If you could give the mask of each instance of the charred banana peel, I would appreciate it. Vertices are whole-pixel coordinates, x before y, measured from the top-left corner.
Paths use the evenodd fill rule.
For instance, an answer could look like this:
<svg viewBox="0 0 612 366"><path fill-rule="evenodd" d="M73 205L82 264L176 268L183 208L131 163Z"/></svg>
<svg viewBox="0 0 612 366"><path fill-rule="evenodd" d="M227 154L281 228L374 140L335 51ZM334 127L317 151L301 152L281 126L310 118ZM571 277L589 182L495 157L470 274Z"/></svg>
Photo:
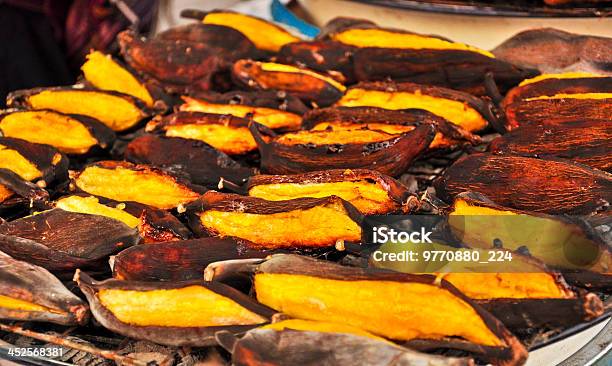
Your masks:
<svg viewBox="0 0 612 366"><path fill-rule="evenodd" d="M86 274L77 269L74 279L87 298L94 318L107 329L132 338L145 340L168 346L209 346L215 344L214 333L223 330L240 333L264 323L268 322L274 311L260 304L238 291L226 285L201 281L171 282L136 282L111 279L103 281L96 281Z"/></svg>
<svg viewBox="0 0 612 366"><path fill-rule="evenodd" d="M38 185L23 179L13 171L2 168L0 168L0 213L4 219L6 213L19 208L25 208L37 207L45 208L49 199L49 193Z"/></svg>
<svg viewBox="0 0 612 366"><path fill-rule="evenodd" d="M220 262L209 265L205 272L205 279L221 280L230 278L238 272L252 273L254 291L259 302L295 318L327 322L338 322L360 328L375 335L403 342L418 349L449 348L465 350L486 361L502 365L520 365L526 360L527 352L518 340L495 318L462 294L447 281L437 281L434 275L414 275L349 267L301 256L278 254L257 262L252 260ZM347 312L347 306L351 307L351 311Z"/></svg>
<svg viewBox="0 0 612 366"><path fill-rule="evenodd" d="M582 73L563 73L559 74L547 74L525 80L517 87L509 91L502 104L505 110L506 120L506 128L510 130L523 125L545 123L550 120L561 121L574 121L586 119L593 119L608 120L612 114L612 77L594 74Z"/></svg>
<svg viewBox="0 0 612 366"><path fill-rule="evenodd" d="M359 331L357 335L347 330L347 326L332 324L329 331L319 329L324 328L331 324L327 323L294 320L288 320L248 331L241 339L227 332L220 332L216 334L217 342L232 354L232 363L247 366L252 366L264 364L285 365L317 365L324 364L332 366L340 366L356 364L372 364L387 366L398 364L407 365L415 365L424 364L434 366L470 366L474 364L470 358L445 357L420 353L391 343L382 339L365 336L363 331ZM291 327L297 323L309 323L306 329Z"/></svg>
<svg viewBox="0 0 612 366"><path fill-rule="evenodd" d="M145 243L152 243L176 240L181 240L189 238L190 234L189 230L175 217L166 211L133 202L122 203L110 202L101 203L98 197L83 195L64 196L55 202L55 207L59 208L65 211L104 216L120 221L132 228L137 228L140 235Z"/></svg>
<svg viewBox="0 0 612 366"><path fill-rule="evenodd" d="M607 121L612 113L612 98L608 97L598 98L569 98L562 96L540 99L534 99L516 103L509 105L505 110L507 122L511 129L522 124L541 124L550 121L555 121L559 123L566 121L574 121L584 119L597 119Z"/></svg>
<svg viewBox="0 0 612 366"><path fill-rule="evenodd" d="M120 221L103 216L69 212L57 208L12 221L0 225L0 250L10 255L16 259L27 261L53 271L68 271L97 264L122 249L138 243L139 237L137 230L129 227Z"/></svg>
<svg viewBox="0 0 612 366"><path fill-rule="evenodd" d="M252 249L229 238L210 237L195 239L156 243L152 245L138 245L127 249L112 257L111 264L114 278L135 281L179 281L201 279L202 269L211 263L218 261L245 258L258 258L266 256L268 252Z"/></svg>
<svg viewBox="0 0 612 366"><path fill-rule="evenodd" d="M0 251L0 318L13 320L50 322L63 325L85 325L90 317L88 305L67 289L58 279L45 269L22 261L17 260Z"/></svg>
<svg viewBox="0 0 612 366"><path fill-rule="evenodd" d="M170 212L147 205L134 202L127 202L124 209L129 212L134 216L139 215L138 231L145 244L173 241L179 241L191 238L193 233L175 216ZM123 205L118 204L120 208Z"/></svg>
<svg viewBox="0 0 612 366"><path fill-rule="evenodd" d="M43 187L45 187L52 183L66 180L68 176L68 160L66 156L51 146L34 143L19 139L7 137L0 137L0 169L6 169L12 171L26 181L32 181Z"/></svg>
<svg viewBox="0 0 612 366"><path fill-rule="evenodd" d="M268 62L259 62L251 60L239 60L232 66L232 77L234 81L243 86L251 89L272 90L281 90L294 95L306 102L309 102L316 106L324 107L332 104L342 96L346 89L346 87L331 77L311 70L283 64Z"/></svg>
<svg viewBox="0 0 612 366"><path fill-rule="evenodd" d="M143 78L146 83L171 93L186 93L206 91L212 88L222 87L230 81L223 76L234 61L245 58L259 58L261 53L250 40L237 30L222 25L194 23L168 29L151 38L143 39L130 30L122 32L117 36L120 46L122 55L131 68L135 70Z"/></svg>
<svg viewBox="0 0 612 366"><path fill-rule="evenodd" d="M207 90L211 87L213 75L223 68L223 60L204 44L185 41L176 41L157 38L143 40L130 31L123 31L118 37L122 55L128 64L153 83L158 85L166 91L172 93L179 92L183 93L193 90ZM170 53L174 57L167 57ZM191 57L186 56L191 53Z"/></svg>
<svg viewBox="0 0 612 366"><path fill-rule="evenodd" d="M143 101L130 95L117 92L91 89L74 86L70 87L38 88L11 92L7 98L7 106L38 110L47 109L62 113L87 116L99 121L114 131L124 131L134 127L145 118L149 116L149 112Z"/></svg>
<svg viewBox="0 0 612 366"><path fill-rule="evenodd" d="M299 129L302 122L302 117L295 113L278 109L247 104L215 103L183 96L185 103L179 106L180 111L191 112L199 112L211 114L229 115L252 120L272 129L282 131L291 131Z"/></svg>
<svg viewBox="0 0 612 366"><path fill-rule="evenodd" d="M197 234L204 235L235 238L250 247L264 249L278 249L330 247L348 242L360 242L362 234L360 224L363 217L356 208L348 202L336 196L320 198L299 198L281 201L269 201L259 198L208 191L199 199L188 206L191 227Z"/></svg>
<svg viewBox="0 0 612 366"><path fill-rule="evenodd" d="M491 142L489 149L493 154L512 155L519 155L528 157L551 158L559 158L571 160L607 172L612 171L612 159L610 159L610 151L612 151L612 130L609 126L609 120L597 120L581 119L576 121L557 123L551 123L524 125L507 133Z"/></svg>
<svg viewBox="0 0 612 366"><path fill-rule="evenodd" d="M434 184L438 195L449 203L457 194L470 191L481 193L497 204L520 210L554 214L563 214L586 215L596 212L609 205L612 200L612 177L607 173L567 161L545 160L516 156L502 156L480 153L466 156L456 161Z"/></svg>
<svg viewBox="0 0 612 366"><path fill-rule="evenodd" d="M320 198L335 195L351 203L364 215L379 215L397 212L409 213L419 206L418 198L408 192L407 188L394 179L372 170L358 169L348 170L332 170L290 175L257 175L250 178L247 187L248 195L271 201L280 201L306 197Z"/></svg>
<svg viewBox="0 0 612 366"><path fill-rule="evenodd" d="M370 82L358 84L348 89L343 97L337 102L335 106L348 107L355 107L366 106L383 108L392 110L411 109L424 109L459 126L468 131L472 132L484 129L489 123L496 124L497 120L492 113L492 105L488 102L463 92L439 87L426 86L407 82L398 83L386 82Z"/></svg>
<svg viewBox="0 0 612 366"><path fill-rule="evenodd" d="M146 134L133 140L129 143L125 152L125 159L133 163L149 165L164 169L168 168L183 175L187 176L189 181L198 185L213 189L217 187L222 178L241 185L254 173L252 169L242 166L227 155L215 149L206 143L201 141L174 137L166 137L150 134ZM167 151L173 151L169 155Z"/></svg>
<svg viewBox="0 0 612 366"><path fill-rule="evenodd" d="M448 214L448 223L452 232L465 243L474 247L490 249L497 243L506 249L515 251L524 246L532 257L542 261L548 266L560 270L568 276L568 280L583 287L606 288L611 286L612 253L610 249L594 230L587 223L577 219L518 210L498 205L482 195L473 193L462 193L457 196Z"/></svg>
<svg viewBox="0 0 612 366"><path fill-rule="evenodd" d="M279 51L276 57L277 62L292 65L303 65L310 69L327 74L332 75L338 80L348 83L355 83L355 79L352 55L356 49L355 47L338 42L326 40L309 41L295 42L284 45Z"/></svg>
<svg viewBox="0 0 612 366"><path fill-rule="evenodd" d="M604 314L604 305L596 294L584 291L576 292L561 290L557 294L552 291L545 295L531 297L527 296L517 298L489 296L485 294L477 295L472 295L467 291L466 295L471 297L480 305L501 321L511 330L517 333L533 327L540 327L550 329L558 329L562 327L568 327L592 320ZM531 274L472 274L464 275L459 274L447 279L456 286L462 281L474 281L471 283L489 283L498 281L507 284L513 284L518 287L522 287L526 281L533 281L540 286L547 285L543 275ZM554 274L549 274L549 281L553 282Z"/></svg>
<svg viewBox="0 0 612 366"><path fill-rule="evenodd" d="M73 183L78 190L97 196L104 197L119 202L132 201L163 209L171 209L181 207L198 198L199 194L173 176L158 169L144 165L137 165L125 162L111 161L101 161L90 165L74 176Z"/></svg>
<svg viewBox="0 0 612 366"><path fill-rule="evenodd" d="M261 158L261 168L264 172L274 174L293 174L326 169L372 169L391 176L397 176L404 172L411 162L429 147L435 136L437 126L430 124L422 124L409 131L399 135L385 132L380 130L365 128L354 130L334 129L301 131L282 135L276 135L271 131L267 131L256 123L251 123L250 129L257 143Z"/></svg>
<svg viewBox="0 0 612 366"><path fill-rule="evenodd" d="M184 93L201 90L208 90L213 85L213 75L225 68L224 61L218 50L210 47L203 43L186 40L168 40L158 36L151 39L143 40L129 29L120 33L117 38L124 58L130 67L137 71L150 83L170 93Z"/></svg>
<svg viewBox="0 0 612 366"><path fill-rule="evenodd" d="M64 153L72 155L81 155L109 148L115 140L115 135L112 130L97 120L81 115L70 115L49 110L34 110L30 111L10 110L0 114L0 130L5 137L20 139L33 143L49 145Z"/></svg>
<svg viewBox="0 0 612 366"><path fill-rule="evenodd" d="M184 25L170 28L156 35L155 40L167 41L178 43L192 43L209 49L222 59L229 66L233 62L239 59L246 58L258 58L262 56L261 53L249 39L242 33L230 27L216 24L192 23ZM189 57L189 53L185 56ZM190 61L187 57L186 61Z"/></svg>
<svg viewBox="0 0 612 366"><path fill-rule="evenodd" d="M565 32L559 29L537 27L519 32L492 50L496 57L521 67L537 69L545 73L560 73L568 71L573 71L610 73L610 64L612 59L608 51L612 42L610 38ZM545 3L562 2L545 0Z"/></svg>

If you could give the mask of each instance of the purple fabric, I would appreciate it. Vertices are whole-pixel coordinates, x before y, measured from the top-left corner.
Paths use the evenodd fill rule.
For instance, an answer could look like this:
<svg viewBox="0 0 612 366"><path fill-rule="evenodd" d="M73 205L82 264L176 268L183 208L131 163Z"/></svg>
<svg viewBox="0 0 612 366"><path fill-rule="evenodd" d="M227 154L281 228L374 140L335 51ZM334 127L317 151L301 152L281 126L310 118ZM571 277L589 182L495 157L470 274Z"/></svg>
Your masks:
<svg viewBox="0 0 612 366"><path fill-rule="evenodd" d="M86 54L92 49L108 52L116 51L115 41L117 33L133 25L110 0L2 0L2 3L34 12L42 13L47 17L53 28L55 38L63 44L69 64L74 68L79 66L84 60ZM138 31L145 34L150 30L157 13L158 0L122 0L139 17Z"/></svg>
<svg viewBox="0 0 612 366"><path fill-rule="evenodd" d="M63 38L64 30L64 22L72 0L3 0L2 3L34 12L43 13L49 21L53 29L53 34L56 39L60 40Z"/></svg>
<svg viewBox="0 0 612 366"><path fill-rule="evenodd" d="M116 34L132 25L129 21L116 6L106 0L74 0L68 13L65 25L65 43L67 56L71 64L80 64L90 49L94 49L109 52L115 51ZM139 18L138 31L143 32L148 32L156 15L158 1L154 0L123 0Z"/></svg>

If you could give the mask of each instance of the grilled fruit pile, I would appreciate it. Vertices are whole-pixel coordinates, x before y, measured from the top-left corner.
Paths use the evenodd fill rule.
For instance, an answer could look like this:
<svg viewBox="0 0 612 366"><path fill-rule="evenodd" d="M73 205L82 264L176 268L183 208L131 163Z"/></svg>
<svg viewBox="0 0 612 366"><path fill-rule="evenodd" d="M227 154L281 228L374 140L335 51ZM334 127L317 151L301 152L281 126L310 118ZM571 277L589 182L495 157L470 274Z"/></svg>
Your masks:
<svg viewBox="0 0 612 366"><path fill-rule="evenodd" d="M564 73L560 74L545 74L524 81L508 93L502 104L505 111L508 130L523 125L553 123L562 123L569 121L592 119L608 120L612 114L612 78L601 75L584 73Z"/></svg>
<svg viewBox="0 0 612 366"><path fill-rule="evenodd" d="M317 41L311 42L291 43L284 46L279 53L279 60L306 65L311 68L324 71L329 70L339 73L350 81L376 81L388 79L400 80L447 87L471 92L479 95L484 94L484 81L486 73L491 72L504 90L515 85L523 79L537 74L537 70L520 68L498 59L490 52L471 46L435 36L419 34L403 30L381 27L369 22L347 22L346 17L330 21Z"/></svg>
<svg viewBox="0 0 612 366"><path fill-rule="evenodd" d="M351 365L356 364L469 366L480 364L519 366L526 361L529 349L549 336L559 337L605 315L612 285L610 237L612 190L612 77L584 72L540 73L531 66L517 67L488 51L439 37L382 27L365 20L342 18L332 20L315 40L305 40L266 20L234 12L185 10L182 15L196 21L142 38L129 29L118 35L119 56L92 51L81 68L83 75L78 85L15 91L6 100L10 108L0 112L0 319L4 322L36 322L39 330L48 323L90 333L102 326L115 344L127 344L125 338L156 343L178 356L193 348L203 354L218 346L226 350L218 361L240 365ZM378 261L375 252L395 253L398 243L372 244L371 225L394 217L407 229L418 231L413 218L435 223L436 236L421 248L512 258L511 263ZM115 360L126 357L107 349L99 355Z"/></svg>

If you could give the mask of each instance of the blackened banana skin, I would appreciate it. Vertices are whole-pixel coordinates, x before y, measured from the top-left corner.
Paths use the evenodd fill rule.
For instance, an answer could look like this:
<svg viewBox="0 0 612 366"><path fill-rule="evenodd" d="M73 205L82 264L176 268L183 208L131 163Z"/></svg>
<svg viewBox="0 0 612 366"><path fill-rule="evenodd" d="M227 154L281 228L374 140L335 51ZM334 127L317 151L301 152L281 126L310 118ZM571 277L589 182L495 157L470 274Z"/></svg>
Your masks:
<svg viewBox="0 0 612 366"><path fill-rule="evenodd" d="M25 302L25 308L12 306L10 302L4 304L5 299L0 299L0 318L13 320L50 322L67 326L82 325L86 324L90 317L88 305L71 292L55 277L44 268L15 259L0 251L0 296Z"/></svg>
<svg viewBox="0 0 612 366"><path fill-rule="evenodd" d="M68 177L68 158L56 149L50 146L30 142L20 139L5 137L0 137L0 145L10 150L14 150L27 160L29 163L33 165L41 172L41 176L34 179L35 182L41 180L44 182L44 186L54 183L65 181ZM7 167L9 170L16 171L15 169L10 169L10 162L7 162Z"/></svg>
<svg viewBox="0 0 612 366"><path fill-rule="evenodd" d="M158 86L169 93L188 93L200 90L209 90L214 82L214 75L227 68L226 62L216 49L210 47L203 43L180 39L175 40L156 37L142 41L132 30L127 30L120 33L117 38L124 58L128 64L142 76L146 82Z"/></svg>
<svg viewBox="0 0 612 366"><path fill-rule="evenodd" d="M428 111L423 109L415 109L391 110L378 107L370 107L366 106L356 107L343 107L333 107L314 109L305 114L302 123L303 128L307 129L311 129L322 123L339 124L354 124L356 129L360 124L365 126L369 123L394 125L409 126L416 126L422 123L431 123L437 126L438 133L429 148L443 148L462 143L477 144L481 142L480 137L451 122Z"/></svg>
<svg viewBox="0 0 612 366"><path fill-rule="evenodd" d="M284 64L303 65L313 70L329 74L339 74L346 84L350 84L356 81L353 63L353 54L357 48L337 42L325 40L318 40L316 41L306 41L289 43L282 47L277 56L277 61Z"/></svg>
<svg viewBox="0 0 612 366"><path fill-rule="evenodd" d="M201 279L203 269L209 264L217 261L233 259L266 257L269 252L251 249L230 238L205 237L204 238L156 243L152 245L137 245L122 251L113 257L112 261L113 278L134 281L180 281Z"/></svg>
<svg viewBox="0 0 612 366"><path fill-rule="evenodd" d="M612 129L610 129L608 120L590 120L586 119L556 123L554 119L540 124L526 125L511 131L492 141L489 148L492 153L506 155L519 155L528 157L551 158L559 158L571 160L609 173L612 169L612 159L610 159L610 151L612 151Z"/></svg>
<svg viewBox="0 0 612 366"><path fill-rule="evenodd" d="M0 169L0 213L3 218L12 217L21 213L20 210L28 210L32 207L40 209L46 209L49 199L49 192L34 183L24 180L14 172L6 169Z"/></svg>
<svg viewBox="0 0 612 366"><path fill-rule="evenodd" d="M198 280L175 282L159 282L125 281L113 279L98 282L86 274L77 269L74 278L90 304L91 311L95 319L106 328L114 332L136 339L145 340L164 345L173 346L209 346L215 344L214 335L217 331L225 330L237 333L241 333L268 321L275 312L251 299L246 295L224 284ZM125 303L130 303L129 296L140 293L155 300L156 290L172 290L177 299L167 301L166 306L180 308L183 303L188 305L190 297L181 296L180 290L188 290L201 287L203 292L210 292L223 298L225 302L231 302L251 314L249 324L237 324L227 315L214 317L216 306L222 306L212 301L208 296L206 301L210 301L205 311L213 314L210 323L218 324L209 326L157 325L138 325L119 319L100 299L100 292L108 290L125 291ZM237 322L243 314L235 314Z"/></svg>
<svg viewBox="0 0 612 366"><path fill-rule="evenodd" d="M395 212L409 213L419 206L418 198L409 192L407 188L398 181L373 170L359 169L338 169L298 174L284 175L256 175L250 178L247 185L247 191L249 195L271 200L270 195L274 195L276 200L281 197L285 199L304 197L308 197L312 190L307 188L313 185L318 186L319 192L327 192L342 197L342 189L336 194L334 190L335 184L354 183L355 187L345 198L359 209L364 215L387 214ZM388 198L383 202L376 202L369 201L367 195L354 197L355 191L368 190L364 185L369 185L371 190L384 190ZM308 190L300 192L299 188L300 184ZM283 186L287 186L288 193L283 193ZM368 203L360 203L361 198Z"/></svg>
<svg viewBox="0 0 612 366"><path fill-rule="evenodd" d="M227 155L215 149L211 146L201 141L172 137L166 137L150 134L146 134L131 141L128 145L125 155L126 160L139 164L148 164L161 168L170 169L185 174L192 183L212 189L216 189L221 178L237 184L243 184L253 174L253 170L242 166ZM173 151L172 155L166 152Z"/></svg>
<svg viewBox="0 0 612 366"><path fill-rule="evenodd" d="M557 94L574 94L597 93L612 93L612 77L591 77L587 76L568 78L555 78L553 73L549 78L529 83L515 87L509 91L503 101L502 106L506 106L516 102L523 101L527 99L545 96L551 97Z"/></svg>
<svg viewBox="0 0 612 366"><path fill-rule="evenodd" d="M109 255L113 254L122 249L138 243L139 237L137 229L131 228L119 221L103 216L76 213L57 209L52 209L35 215L22 218L0 225L0 250L18 259L27 261L45 268L51 271L63 272L93 266L107 260Z"/></svg>
<svg viewBox="0 0 612 366"><path fill-rule="evenodd" d="M318 145L310 144L300 144L290 145L280 142L271 131L263 129L261 125L251 122L250 129L257 143L261 157L261 170L270 174L293 174L328 169L354 169L359 168L376 170L390 176L396 176L405 171L412 161L428 148L435 136L436 128L434 124L423 124L404 134L393 136L388 140L379 142L363 143L325 144ZM318 131L311 134L322 134L326 131Z"/></svg>
<svg viewBox="0 0 612 366"><path fill-rule="evenodd" d="M612 200L612 177L607 173L579 164L566 161L546 160L516 156L501 156L490 154L478 153L463 157L455 162L434 184L437 193L444 201L451 202L458 194L469 191L478 192L486 196L497 204L520 210L554 214L586 215L596 212L609 205Z"/></svg>
<svg viewBox="0 0 612 366"><path fill-rule="evenodd" d="M427 311L431 319L437 319L435 306L443 306L447 318L449 308L455 308L456 302L464 305L460 308L467 312L456 316L467 318L468 314L476 315L486 329L498 340L497 345L488 345L468 341L465 337L470 338L469 332L463 333L464 337L449 337L444 335L444 326L436 326L436 335L432 337L419 332L417 338L402 339L409 348L420 350L447 349L460 349L488 362L501 365L522 365L527 357L527 352L523 345L507 330L501 322L464 295L447 281L437 279L432 275L420 275L345 266L304 256L288 254L276 254L264 259L252 259L217 262L207 266L204 277L208 280L224 281L247 274L251 274L257 299L264 304L273 308L282 307L284 313L290 316L299 313L311 320L322 321L336 321L335 316L341 314L350 325L367 324L365 330L377 335L393 338L390 334L394 333L391 323L403 330L413 327L422 329L425 325L419 325L416 320L399 325L398 320L387 323L362 323L371 316L370 311L379 311L379 315L385 314L396 320L391 309L366 308L377 302L369 296L375 297L378 286L400 286L405 292L418 288L422 297L425 291L430 291L427 296L433 306L425 310L419 308L414 311ZM347 289L354 282L354 291L359 292L363 289L362 296L347 295L352 291ZM435 300L437 296L446 302L446 307ZM285 285L293 286L289 292L282 291ZM305 302L300 297L308 293L309 302ZM404 302L403 313L410 308L410 304ZM411 302L407 297L401 300L399 295L396 301ZM346 313L347 307L352 310ZM317 303L316 307L309 305ZM345 318L349 312L349 319Z"/></svg>
<svg viewBox="0 0 612 366"><path fill-rule="evenodd" d="M537 69L544 73L556 73L568 71L578 71L608 74L612 73L612 38L601 37L571 33L552 28L538 28L523 31L513 36L492 50L497 58L525 68Z"/></svg>
<svg viewBox="0 0 612 366"><path fill-rule="evenodd" d="M275 365L296 365L313 366L323 364L331 366L340 366L362 364L374 364L382 366L389 366L399 364L407 366L422 364L441 366L470 366L475 365L471 359L432 355L415 352L388 342L349 334L308 331L301 331L290 329L277 330L258 328L247 332L244 337L238 338L227 332L220 332L216 335L216 339L219 344L232 354L232 362L237 365L252 366L264 364Z"/></svg>
<svg viewBox="0 0 612 366"><path fill-rule="evenodd" d="M344 86L329 76L315 72L311 70L306 70L296 67L287 65L270 63L264 63L251 60L239 60L232 66L232 79L238 84L246 88L254 90L280 90L296 96L305 102L321 107L329 106L339 99L343 94L345 90ZM268 68L267 65L274 65L274 68Z"/></svg>
<svg viewBox="0 0 612 366"><path fill-rule="evenodd" d="M537 70L519 68L506 62L471 51L455 50L420 49L416 50L408 49L362 48L354 52L354 66L357 81L373 81L389 79L400 81L408 81L423 84L441 86L464 91L476 95L487 95L484 84L486 74L491 72L500 91L504 92L517 85L520 81L538 74Z"/></svg>
<svg viewBox="0 0 612 366"><path fill-rule="evenodd" d="M581 119L593 119L608 120L612 113L612 98L602 99L585 99L563 98L561 99L547 99L523 101L510 104L505 108L506 118L506 128L509 130L525 125L532 124L536 125L545 123L551 120L561 123L565 121L575 121Z"/></svg>
<svg viewBox="0 0 612 366"><path fill-rule="evenodd" d="M108 127L97 119L82 115L67 114L47 109L37 109L32 111L11 109L0 114L0 130L2 130L2 121L6 118L5 123L9 118L13 118L21 124L27 126L29 122L38 123L49 118L51 123L56 118L63 119L80 125L88 131L89 135L93 141L79 141L78 138L82 137L81 132L68 129L63 130L66 139L74 138L67 147L65 142L58 143L51 134L57 132L56 127L48 131L38 128L38 133L34 135L28 135L29 129L6 131L6 129L2 131L4 136L36 143L54 146L58 150L71 156L95 156L96 154L105 153L112 145L116 138L116 136L112 129ZM28 107L25 101L16 99L11 102L19 106ZM45 91L42 89L32 89L27 91L35 94L34 90ZM8 97L19 94L21 92L13 92Z"/></svg>
<svg viewBox="0 0 612 366"><path fill-rule="evenodd" d="M306 197L280 201L270 201L260 198L212 191L208 191L187 207L190 227L199 236L231 237L250 248L261 250L284 249L311 249L332 247L339 242L360 242L362 238L361 225L364 216L351 204L337 196L318 198ZM331 226L331 220L336 220L334 230L318 231L304 229L305 226L284 226L285 220L299 220L311 227L325 224ZM267 230L263 232L256 230L263 225L267 225ZM231 224L239 221L240 225ZM257 220L253 220L253 216L257 216Z"/></svg>
<svg viewBox="0 0 612 366"><path fill-rule="evenodd" d="M130 95L114 91L95 89L89 86L75 85L74 86L46 87L20 90L12 92L7 96L7 105L11 107L40 110L50 110L66 114L78 119L85 118L81 121L98 141L98 145L105 149L115 136L112 131L121 132L134 129L140 122L151 115L151 111L142 100ZM122 116L121 120L117 120L118 115ZM101 122L104 126L98 126ZM77 100L81 103L76 104Z"/></svg>

